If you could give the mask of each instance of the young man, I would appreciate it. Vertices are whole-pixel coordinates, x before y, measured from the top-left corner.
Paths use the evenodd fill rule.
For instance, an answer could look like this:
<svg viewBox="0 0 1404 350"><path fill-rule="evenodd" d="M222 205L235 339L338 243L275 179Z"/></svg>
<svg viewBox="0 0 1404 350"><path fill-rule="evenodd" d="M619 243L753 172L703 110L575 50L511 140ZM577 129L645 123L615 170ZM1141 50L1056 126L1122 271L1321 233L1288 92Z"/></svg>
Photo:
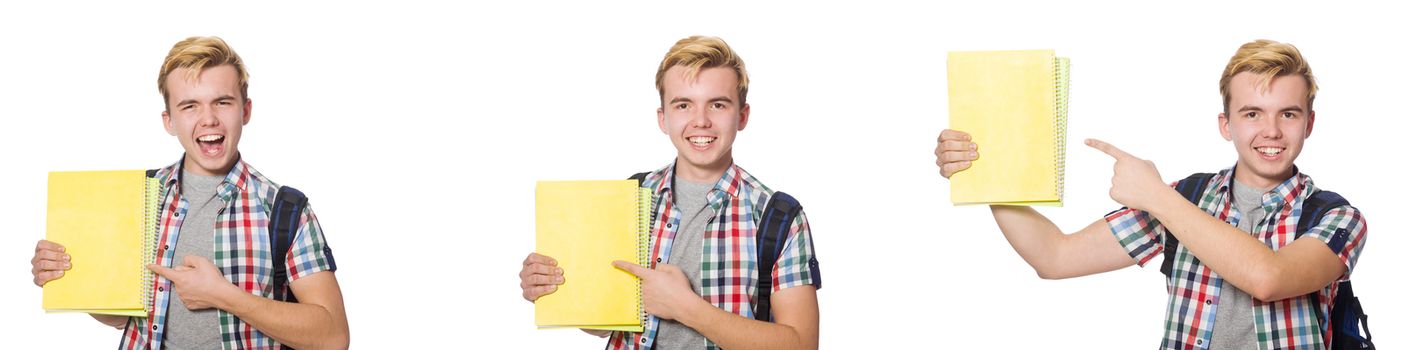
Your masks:
<svg viewBox="0 0 1404 350"><path fill-rule="evenodd" d="M1009 243L1042 278L1057 279L1096 274L1136 264L1143 265L1163 250L1171 232L1179 243L1168 278L1169 298L1162 349L1239 349L1243 348L1320 349L1328 347L1330 330L1315 314L1328 315L1339 281L1347 281L1364 246L1367 226L1361 213L1352 206L1332 207L1315 227L1296 237L1305 199L1322 190L1293 165L1313 127L1316 84L1310 68L1293 45L1261 40L1242 45L1221 74L1220 88L1225 110L1218 116L1220 136L1232 143L1238 155L1237 163L1211 177L1198 200L1189 201L1172 187L1166 187L1154 165L1098 140L1087 140L1087 144L1117 159L1110 197L1125 206L1073 234L1065 235L1051 222L1029 207L991 206L991 212ZM969 167L978 155L969 134L946 129L939 138L936 161L945 177Z"/></svg>
<svg viewBox="0 0 1404 350"><path fill-rule="evenodd" d="M243 126L250 121L252 102L247 96L247 72L239 56L218 37L191 37L174 45L161 68L157 83L167 108L161 115L166 131L177 138L186 153L181 160L156 172L156 178L168 187L163 196L157 264L146 266L157 274L153 312L147 317L92 315L96 320L113 327L125 329L120 349L194 348L265 349L287 346L299 348L346 348L349 336L341 293L334 273L336 266L315 215L305 205L296 221L299 227L286 256L272 257L267 226L279 187L243 161L237 149ZM32 262L33 283L40 286L63 275L71 260L59 244L42 240L37 244ZM281 291L270 285L274 258L285 261L288 282ZM291 292L297 302L285 302L269 299Z"/></svg>
<svg viewBox="0 0 1404 350"><path fill-rule="evenodd" d="M656 213L652 228L654 237L652 269L616 260L614 265L639 277L643 281L644 307L649 316L643 333L616 332L610 335L609 348L614 349L812 349L817 347L819 320L816 291L820 286L819 273L806 217L800 212L788 229L784 247L773 270L757 271L755 237L764 206L773 192L735 164L731 155L734 138L748 123L749 107L746 101L748 78L743 61L720 38L695 36L678 41L665 56L655 76L662 105L657 110L657 125L678 151L675 162L648 174L642 185L654 191ZM566 280L553 258L533 253L527 256L519 275L524 298L531 301L551 293ZM775 323L754 320L754 298L760 278L772 279L771 308ZM602 337L606 332L586 331Z"/></svg>

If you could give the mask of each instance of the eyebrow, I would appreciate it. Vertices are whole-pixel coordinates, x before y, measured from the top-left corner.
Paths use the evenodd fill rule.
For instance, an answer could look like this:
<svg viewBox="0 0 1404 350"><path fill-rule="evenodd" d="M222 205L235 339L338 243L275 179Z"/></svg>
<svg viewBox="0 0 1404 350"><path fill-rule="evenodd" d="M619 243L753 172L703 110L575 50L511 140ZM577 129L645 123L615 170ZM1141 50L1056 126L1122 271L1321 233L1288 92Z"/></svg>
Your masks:
<svg viewBox="0 0 1404 350"><path fill-rule="evenodd" d="M708 102L719 102L734 103L730 97L724 96L709 99ZM673 104L681 102L692 102L691 98L683 97L676 97L669 101L669 104Z"/></svg>
<svg viewBox="0 0 1404 350"><path fill-rule="evenodd" d="M235 97L231 95L223 95L213 99L212 103L213 102L223 101L230 100L235 100ZM194 99L186 99L178 102L176 105L179 106L196 103L200 101Z"/></svg>
<svg viewBox="0 0 1404 350"><path fill-rule="evenodd" d="M1251 105L1246 105L1242 107L1236 112L1240 113L1254 111L1260 112L1264 112L1263 108ZM1299 106L1289 106L1278 111L1281 112L1290 112L1303 113L1304 109Z"/></svg>

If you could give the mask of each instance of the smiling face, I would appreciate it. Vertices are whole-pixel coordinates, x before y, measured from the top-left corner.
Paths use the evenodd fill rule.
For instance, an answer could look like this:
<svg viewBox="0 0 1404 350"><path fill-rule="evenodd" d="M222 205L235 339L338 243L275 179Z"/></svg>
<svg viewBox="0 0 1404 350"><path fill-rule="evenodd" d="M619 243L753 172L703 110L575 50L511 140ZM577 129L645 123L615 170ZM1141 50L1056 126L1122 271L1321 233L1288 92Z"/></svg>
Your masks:
<svg viewBox="0 0 1404 350"><path fill-rule="evenodd" d="M238 158L238 144L243 126L249 122L251 110L251 101L241 94L238 71L231 65L226 64L204 68L194 79L189 79L189 68L179 68L172 71L165 79L165 86L168 92L166 111L162 113L163 123L167 132L177 138L185 151L184 169L196 174L210 176L222 176L228 173Z"/></svg>
<svg viewBox="0 0 1404 350"><path fill-rule="evenodd" d="M749 106L740 102L736 70L726 67L703 68L693 77L689 77L686 67L673 66L665 72L662 83L663 106L657 110L659 129L667 135L678 152L676 167L677 176L692 182L710 183L718 180L732 164L731 149L737 132L744 129L748 120Z"/></svg>
<svg viewBox="0 0 1404 350"><path fill-rule="evenodd" d="M1294 160L1299 156L1306 138L1310 136L1314 122L1314 112L1310 110L1309 97L1309 87L1306 79L1300 75L1286 75L1275 77L1264 87L1257 83L1262 79L1262 74L1245 72L1232 77L1228 86L1230 94L1226 113L1219 116L1220 133L1225 140L1232 141L1239 157L1235 179L1255 188L1272 188L1292 176Z"/></svg>

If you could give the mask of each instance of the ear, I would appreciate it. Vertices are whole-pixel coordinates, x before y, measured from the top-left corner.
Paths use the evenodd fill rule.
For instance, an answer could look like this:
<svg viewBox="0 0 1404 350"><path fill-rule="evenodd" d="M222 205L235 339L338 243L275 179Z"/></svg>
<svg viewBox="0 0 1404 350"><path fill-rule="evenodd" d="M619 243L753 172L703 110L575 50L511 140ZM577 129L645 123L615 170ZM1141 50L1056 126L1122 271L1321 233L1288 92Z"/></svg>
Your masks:
<svg viewBox="0 0 1404 350"><path fill-rule="evenodd" d="M242 124L246 126L249 122L251 117L252 101L251 99L245 98L244 100L245 106L244 104L244 109L242 117Z"/></svg>
<svg viewBox="0 0 1404 350"><path fill-rule="evenodd" d="M656 112L657 114L657 121L659 129L662 132L666 135L669 134L665 124L665 120L664 107L659 107Z"/></svg>
<svg viewBox="0 0 1404 350"><path fill-rule="evenodd" d="M1305 138L1309 138L1311 134L1314 127L1315 114L1314 110L1308 112L1308 119Z"/></svg>
<svg viewBox="0 0 1404 350"><path fill-rule="evenodd" d="M1220 131L1222 137L1227 141L1232 141L1231 135L1228 127L1229 121L1228 116L1224 113L1220 113L1218 116L1219 131Z"/></svg>
<svg viewBox="0 0 1404 350"><path fill-rule="evenodd" d="M169 135L174 136L177 134L174 128L172 123L172 119L169 115L169 111L162 111L161 114L163 127Z"/></svg>
<svg viewBox="0 0 1404 350"><path fill-rule="evenodd" d="M748 123L749 117L750 107L748 102L741 107L740 113L740 117L737 128L738 131L744 130Z"/></svg>

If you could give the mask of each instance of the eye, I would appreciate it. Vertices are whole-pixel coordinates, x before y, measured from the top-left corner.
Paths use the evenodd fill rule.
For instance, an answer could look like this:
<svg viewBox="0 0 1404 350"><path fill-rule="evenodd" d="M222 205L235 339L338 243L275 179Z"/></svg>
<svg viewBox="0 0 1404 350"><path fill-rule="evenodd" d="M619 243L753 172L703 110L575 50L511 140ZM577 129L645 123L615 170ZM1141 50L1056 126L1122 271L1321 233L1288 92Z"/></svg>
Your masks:
<svg viewBox="0 0 1404 350"><path fill-rule="evenodd" d="M193 105L189 104L188 104L180 107L180 110L185 111L191 110L195 107Z"/></svg>
<svg viewBox="0 0 1404 350"><path fill-rule="evenodd" d="M712 105L712 109L717 110L721 110L726 109L727 105L724 103L718 102L714 102Z"/></svg>
<svg viewBox="0 0 1404 350"><path fill-rule="evenodd" d="M1245 115L1246 118L1256 118L1258 117L1258 113L1254 111L1253 112L1249 112L1246 114Z"/></svg>
<svg viewBox="0 0 1404 350"><path fill-rule="evenodd" d="M1288 112L1283 114L1283 118L1288 119L1292 119L1296 117L1295 113L1291 112Z"/></svg>
<svg viewBox="0 0 1404 350"><path fill-rule="evenodd" d="M675 109L680 110L687 110L690 108L690 104L686 103L679 103L675 105Z"/></svg>

